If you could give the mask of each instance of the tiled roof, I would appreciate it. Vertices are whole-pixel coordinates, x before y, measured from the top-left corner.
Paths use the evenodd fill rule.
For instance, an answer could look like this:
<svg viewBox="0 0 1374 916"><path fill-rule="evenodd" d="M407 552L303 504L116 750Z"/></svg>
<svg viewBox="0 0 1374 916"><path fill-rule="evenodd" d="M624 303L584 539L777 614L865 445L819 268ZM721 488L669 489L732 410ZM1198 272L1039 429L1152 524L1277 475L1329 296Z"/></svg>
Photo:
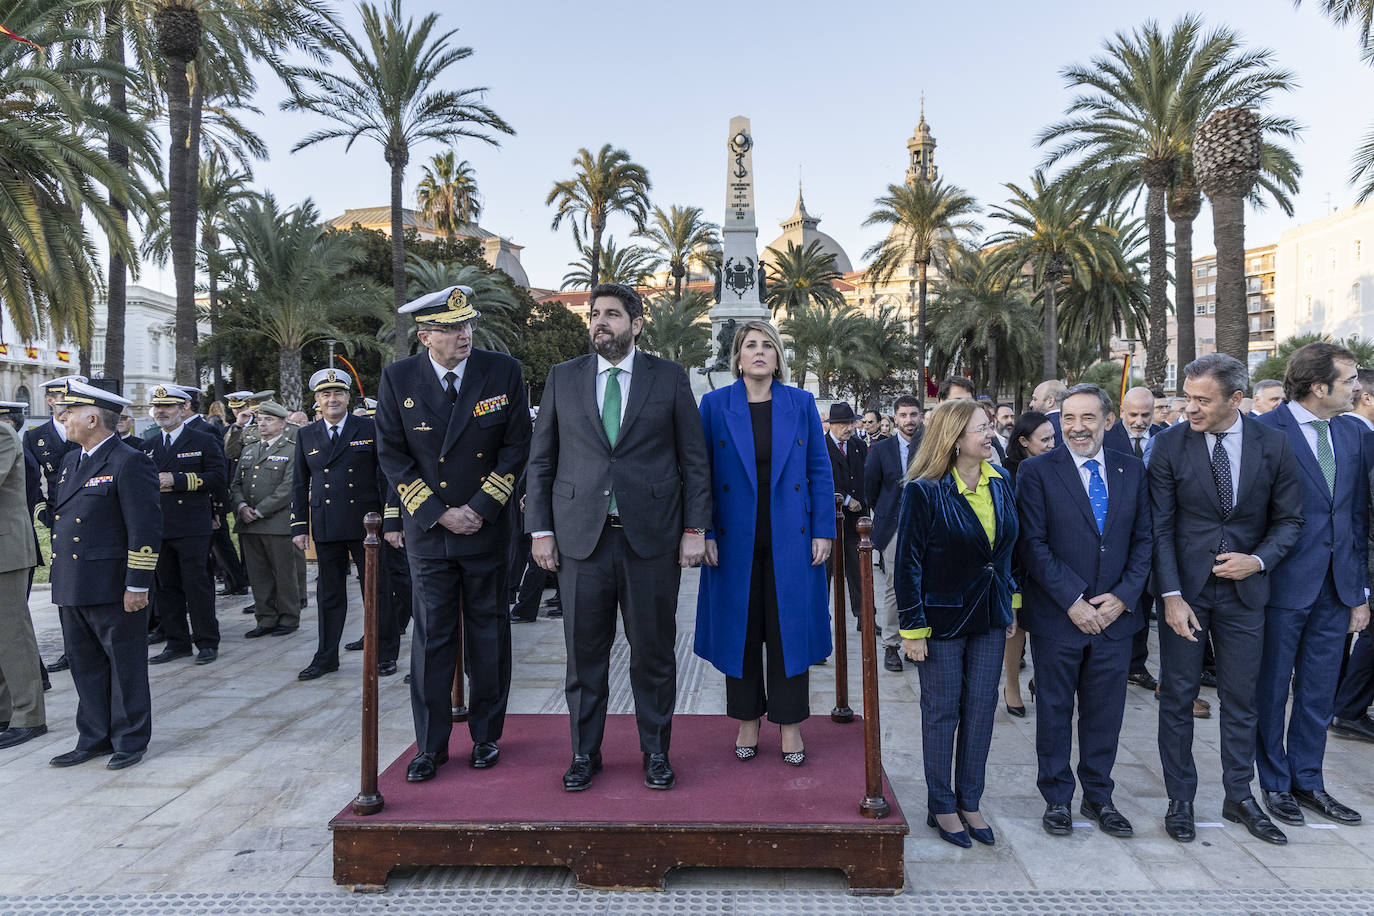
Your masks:
<svg viewBox="0 0 1374 916"><path fill-rule="evenodd" d="M390 229L391 212L389 205L376 207L352 208L347 210L341 215L325 221L325 225L332 228L346 229L356 224L366 227ZM440 235L438 229L418 211L406 207L402 212L402 222L403 226ZM477 225L463 224L455 234L461 237L482 239L496 237L495 234Z"/></svg>

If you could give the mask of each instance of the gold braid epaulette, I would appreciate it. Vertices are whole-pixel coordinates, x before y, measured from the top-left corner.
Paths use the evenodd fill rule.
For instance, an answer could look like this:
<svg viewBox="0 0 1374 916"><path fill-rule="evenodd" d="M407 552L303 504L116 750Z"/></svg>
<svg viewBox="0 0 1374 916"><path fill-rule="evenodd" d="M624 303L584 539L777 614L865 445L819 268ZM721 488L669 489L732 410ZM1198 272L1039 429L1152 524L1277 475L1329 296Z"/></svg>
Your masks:
<svg viewBox="0 0 1374 916"><path fill-rule="evenodd" d="M136 550L128 550L128 566L130 570L145 571L151 571L156 568L158 561L158 554L154 552L150 546L144 546Z"/></svg>
<svg viewBox="0 0 1374 916"><path fill-rule="evenodd" d="M391 518L400 518L400 508L397 506L386 506L384 509L384 518L390 519Z"/></svg>
<svg viewBox="0 0 1374 916"><path fill-rule="evenodd" d="M513 492L515 479L513 474L498 475L493 472L484 478L481 490L502 505L507 503Z"/></svg>
<svg viewBox="0 0 1374 916"><path fill-rule="evenodd" d="M45 501L39 501L35 506L33 516L33 522L35 526L42 526L46 527L40 519L40 515L45 511L47 505Z"/></svg>
<svg viewBox="0 0 1374 916"><path fill-rule="evenodd" d="M425 501L433 496L433 492L423 479L418 478L410 483L401 484L396 488L406 511L412 516Z"/></svg>

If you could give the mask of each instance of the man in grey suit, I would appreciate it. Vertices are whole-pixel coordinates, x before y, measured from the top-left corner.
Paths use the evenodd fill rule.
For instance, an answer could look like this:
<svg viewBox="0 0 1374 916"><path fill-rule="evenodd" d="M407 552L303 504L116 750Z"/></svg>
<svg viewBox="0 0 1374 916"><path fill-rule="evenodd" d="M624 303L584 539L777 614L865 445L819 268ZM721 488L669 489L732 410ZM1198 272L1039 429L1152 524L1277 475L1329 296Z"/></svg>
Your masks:
<svg viewBox="0 0 1374 916"><path fill-rule="evenodd" d="M574 757L562 780L567 791L586 790L599 767L608 697L609 654L615 635L617 606L622 607L626 636L631 649L630 677L648 788L670 789L676 779L668 758L675 693L675 616L681 568L700 564L711 513L709 470L700 416L682 365L636 351L634 341L644 324L642 300L630 286L601 283L591 294L589 319L592 353L554 366L548 376L531 445L527 475L526 528L532 533L532 555L542 568L560 573L567 655L566 689Z"/></svg>
<svg viewBox="0 0 1374 916"><path fill-rule="evenodd" d="M29 572L38 562L27 499L25 454L19 434L8 422L0 422L0 534L0 628L0 748L16 746L47 732L39 656L28 604Z"/></svg>

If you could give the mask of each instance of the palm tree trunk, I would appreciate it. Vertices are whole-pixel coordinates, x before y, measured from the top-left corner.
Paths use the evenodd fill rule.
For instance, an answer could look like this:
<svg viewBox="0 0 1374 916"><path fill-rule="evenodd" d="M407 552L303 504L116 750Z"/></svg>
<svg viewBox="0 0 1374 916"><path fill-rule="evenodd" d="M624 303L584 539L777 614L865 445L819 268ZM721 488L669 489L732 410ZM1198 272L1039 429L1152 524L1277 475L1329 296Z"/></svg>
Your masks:
<svg viewBox="0 0 1374 916"><path fill-rule="evenodd" d="M126 334L127 267L121 255L112 249L108 256L105 350L102 374L107 379L122 379L125 371L124 357ZM123 0L111 0L105 7L105 55L120 68L125 64L125 53L123 26ZM117 140L113 132L108 139L107 156L122 174L127 175L129 156L127 146ZM122 79L108 80L109 106L122 114L127 113L127 87ZM112 191L109 199L120 220L127 226L127 204Z"/></svg>
<svg viewBox="0 0 1374 916"><path fill-rule="evenodd" d="M682 294L683 279L685 272L685 266L681 268L673 267L674 285L674 298L675 302L681 303Z"/></svg>
<svg viewBox="0 0 1374 916"><path fill-rule="evenodd" d="M391 230L393 302L395 314L395 337L393 343L393 361L403 359L409 355L409 332L411 325L411 317L398 313L406 300L405 253L403 225L403 176L405 163L400 156L389 153L387 158L391 161ZM299 380L297 371L297 385Z"/></svg>
<svg viewBox="0 0 1374 916"><path fill-rule="evenodd" d="M917 274L917 326L916 343L919 372L919 380L917 396L923 406L926 392L927 322L927 314L926 310L928 285L927 280L928 260L921 260L916 262Z"/></svg>
<svg viewBox="0 0 1374 916"><path fill-rule="evenodd" d="M196 218L193 210L188 216L185 206L189 185L195 180L189 173L190 89L187 77L188 60L168 60L166 78L170 137L168 165L169 216L172 260L176 295L175 318L175 379L188 383L196 380L194 353L196 342L194 287Z"/></svg>
<svg viewBox="0 0 1374 916"><path fill-rule="evenodd" d="M213 342L211 355L213 384L212 395L213 400L219 401L224 393L224 381L222 367L222 354L220 341L218 335L220 317L218 307L218 266L214 261L216 254L207 246L206 250L208 271L209 317L211 338Z"/></svg>
<svg viewBox="0 0 1374 916"><path fill-rule="evenodd" d="M1192 247L1192 219L1179 219L1174 222L1175 291L1177 337L1176 374L1176 393L1183 397L1184 367L1196 357L1195 314Z"/></svg>
<svg viewBox="0 0 1374 916"><path fill-rule="evenodd" d="M595 289L599 282L599 271L602 246L601 242L605 224L605 219L598 220L593 217L591 224L593 239L589 269L590 289Z"/></svg>
<svg viewBox="0 0 1374 916"><path fill-rule="evenodd" d="M1042 355L1042 380L1058 379L1057 362L1058 329L1057 324L1057 285L1059 281L1058 271L1052 269L1047 271L1043 288L1044 312L1043 324L1044 336Z"/></svg>
<svg viewBox="0 0 1374 916"><path fill-rule="evenodd" d="M1154 389L1163 387L1167 362L1167 319L1168 309L1167 286L1166 199L1168 184L1173 172L1173 164L1168 162L1167 171L1164 167L1152 168L1145 175L1147 188L1146 217L1149 245L1149 310L1150 320L1146 351L1146 386Z"/></svg>
<svg viewBox="0 0 1374 916"><path fill-rule="evenodd" d="M987 359L987 392L995 403L998 397L998 342L995 330L990 330L988 336Z"/></svg>
<svg viewBox="0 0 1374 916"><path fill-rule="evenodd" d="M1217 266L1216 331L1217 352L1225 353L1248 365L1248 326L1245 306L1244 271L1245 248L1244 237L1244 198L1240 196L1210 196L1212 206Z"/></svg>
<svg viewBox="0 0 1374 916"><path fill-rule="evenodd" d="M280 347L279 352L279 386L281 390L283 405L290 410L301 409L302 384L301 377L301 349L294 347Z"/></svg>

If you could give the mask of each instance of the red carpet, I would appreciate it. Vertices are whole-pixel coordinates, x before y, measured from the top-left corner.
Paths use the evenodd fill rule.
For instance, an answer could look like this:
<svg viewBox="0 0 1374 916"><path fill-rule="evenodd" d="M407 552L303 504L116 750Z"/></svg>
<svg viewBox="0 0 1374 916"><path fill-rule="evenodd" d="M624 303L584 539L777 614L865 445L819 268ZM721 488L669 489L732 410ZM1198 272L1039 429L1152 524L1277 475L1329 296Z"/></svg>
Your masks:
<svg viewBox="0 0 1374 916"><path fill-rule="evenodd" d="M404 780L406 766L415 753L414 744L384 771L378 783L386 805L380 814L360 818L346 806L335 821L379 826L389 822L503 823L778 824L868 824L901 822L902 813L889 784L883 788L893 813L878 823L859 814L858 807L864 793L863 726L859 716L850 724L836 724L824 715L813 716L803 727L807 758L803 767L790 767L781 762L778 728L765 723L758 758L740 763L732 753L738 723L722 716L675 715L670 759L678 776L674 790L656 791L644 787L641 755L633 715L609 716L603 748L604 767L588 790L575 794L562 790L561 777L571 759L567 715L508 715L498 765L491 770L477 771L466 764L472 746L465 723L454 723L449 760L432 781L412 785Z"/></svg>

